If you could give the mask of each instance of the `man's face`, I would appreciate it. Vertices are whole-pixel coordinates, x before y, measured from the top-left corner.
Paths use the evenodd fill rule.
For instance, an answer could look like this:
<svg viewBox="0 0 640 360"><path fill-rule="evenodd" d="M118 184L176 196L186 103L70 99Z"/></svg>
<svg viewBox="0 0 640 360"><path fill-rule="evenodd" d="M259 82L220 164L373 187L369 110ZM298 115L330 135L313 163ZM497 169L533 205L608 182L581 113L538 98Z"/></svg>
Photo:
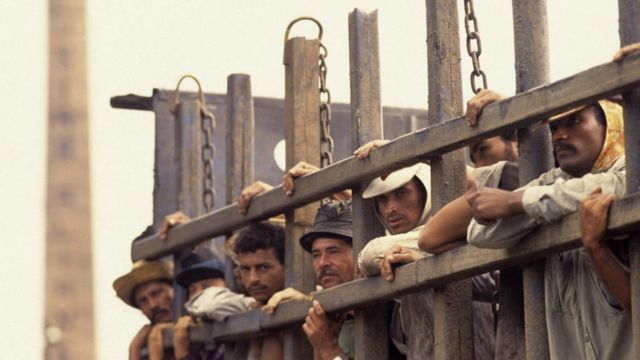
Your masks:
<svg viewBox="0 0 640 360"><path fill-rule="evenodd" d="M145 283L137 287L134 291L133 299L135 304L151 322L153 324L173 321L172 320L172 313L173 291L172 287L166 282L158 280L154 280Z"/></svg>
<svg viewBox="0 0 640 360"><path fill-rule="evenodd" d="M284 285L284 267L278 260L275 253L275 249L272 248L267 250L262 249L252 252L238 253L238 259L240 276L242 284L247 290L249 294L261 304L265 304L274 293L283 289Z"/></svg>
<svg viewBox="0 0 640 360"><path fill-rule="evenodd" d="M470 150L475 167L481 167L491 165L500 161L506 160L507 161L518 161L517 152L517 142L505 140L499 136L495 136L478 142L471 145Z"/></svg>
<svg viewBox="0 0 640 360"><path fill-rule="evenodd" d="M552 141L555 157L561 169L567 173L575 177L580 177L590 172L601 151L605 138L605 127L601 125L597 119L592 105L569 117L549 123L552 135Z"/></svg>
<svg viewBox="0 0 640 360"><path fill-rule="evenodd" d="M393 234L405 233L417 227L425 205L426 195L424 191L414 177L410 182L399 188L384 194L374 197L378 211L385 223L387 229Z"/></svg>
<svg viewBox="0 0 640 360"><path fill-rule="evenodd" d="M313 262L313 266L317 283L324 288L330 288L353 279L354 268L352 251L352 247L343 240L339 239L321 237L314 240L312 244L311 251Z"/></svg>
<svg viewBox="0 0 640 360"><path fill-rule="evenodd" d="M188 299L191 300L206 289L210 287L225 287L224 279L220 278L208 278L206 279L199 280L190 284L188 288Z"/></svg>

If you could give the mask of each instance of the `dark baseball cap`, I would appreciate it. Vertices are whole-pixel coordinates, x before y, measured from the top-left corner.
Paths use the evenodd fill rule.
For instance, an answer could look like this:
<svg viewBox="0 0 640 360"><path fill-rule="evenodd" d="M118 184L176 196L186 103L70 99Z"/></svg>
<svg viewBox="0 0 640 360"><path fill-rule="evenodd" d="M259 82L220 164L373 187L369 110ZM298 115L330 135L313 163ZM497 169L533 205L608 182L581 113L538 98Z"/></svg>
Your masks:
<svg viewBox="0 0 640 360"><path fill-rule="evenodd" d="M320 237L338 238L352 245L352 210L350 201L333 201L322 205L318 210L315 219L313 230L303 235L299 240L300 244L307 252L311 252L312 243L316 239Z"/></svg>

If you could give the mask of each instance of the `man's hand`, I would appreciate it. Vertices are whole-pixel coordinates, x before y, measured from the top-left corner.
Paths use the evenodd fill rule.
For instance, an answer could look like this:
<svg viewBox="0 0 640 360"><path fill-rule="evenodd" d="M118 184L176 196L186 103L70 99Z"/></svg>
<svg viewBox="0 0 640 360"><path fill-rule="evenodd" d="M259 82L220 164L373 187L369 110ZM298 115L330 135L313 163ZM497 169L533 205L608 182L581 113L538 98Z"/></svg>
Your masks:
<svg viewBox="0 0 640 360"><path fill-rule="evenodd" d="M242 190L240 195L237 200L239 211L242 215L245 215L251 202L252 198L259 194L267 191L272 189L272 186L261 181L257 181L252 184L246 187Z"/></svg>
<svg viewBox="0 0 640 360"><path fill-rule="evenodd" d="M160 238L165 239L167 235L169 230L173 227L190 221L190 219L187 215L180 211L178 211L166 216L165 216L161 225L160 230Z"/></svg>
<svg viewBox="0 0 640 360"><path fill-rule="evenodd" d="M373 150L378 148L383 145L387 144L390 140L379 139L378 140L374 140L367 143L363 145L354 151L353 155L358 159L361 160L369 157L370 154Z"/></svg>
<svg viewBox="0 0 640 360"><path fill-rule="evenodd" d="M491 90L483 89L474 96L474 97L467 102L466 113L465 115L468 125L472 127L477 125L479 117L484 107L494 102L499 101L505 98L505 96Z"/></svg>
<svg viewBox="0 0 640 360"><path fill-rule="evenodd" d="M287 288L273 294L266 304L262 307L262 311L272 316L278 305L282 302L290 300L310 300L311 298L303 293L293 288Z"/></svg>
<svg viewBox="0 0 640 360"><path fill-rule="evenodd" d="M340 355L342 351L339 346L338 340L344 319L335 320L328 318L321 304L317 300L313 300L313 305L310 309L303 325L303 329L314 349L315 360L330 360Z"/></svg>
<svg viewBox="0 0 640 360"><path fill-rule="evenodd" d="M478 223L485 225L492 223L496 220L524 213L522 201L523 191L512 192L493 188L481 188L474 192L470 192L467 196L467 200L472 210L473 216Z"/></svg>
<svg viewBox="0 0 640 360"><path fill-rule="evenodd" d="M414 250L396 244L384 253L384 257L380 264L380 274L388 281L393 281L394 277L394 266L408 264L416 261L424 257L424 254Z"/></svg>
<svg viewBox="0 0 640 360"><path fill-rule="evenodd" d="M618 62L622 61L625 57L632 53L640 50L640 42L638 43L630 44L623 47L617 51L614 55L613 60L614 62Z"/></svg>
<svg viewBox="0 0 640 360"><path fill-rule="evenodd" d="M148 336L151 330L152 326L148 324L142 327L137 333L132 340L129 347L129 360L140 360L140 352L142 348L146 344Z"/></svg>
<svg viewBox="0 0 640 360"><path fill-rule="evenodd" d="M293 195L295 188L295 179L310 174L320 169L316 166L303 161L301 161L293 167L287 171L283 177L282 187L286 194L289 196Z"/></svg>
<svg viewBox="0 0 640 360"><path fill-rule="evenodd" d="M181 316L178 320L174 328L174 334L173 341L174 355L176 359L181 359L189 355L190 351L189 332L189 328L193 321L190 316Z"/></svg>
<svg viewBox="0 0 640 360"><path fill-rule="evenodd" d="M608 210L610 206L616 198L614 194L602 194L602 187L597 187L582 201L579 208L581 232L582 235L581 240L584 247L588 249L595 249L604 245L604 236L606 229L608 217Z"/></svg>
<svg viewBox="0 0 640 360"><path fill-rule="evenodd" d="M149 360L162 360L164 357L164 350L162 333L164 329L173 328L173 323L161 323L153 326L151 330L147 339L147 348L149 355Z"/></svg>

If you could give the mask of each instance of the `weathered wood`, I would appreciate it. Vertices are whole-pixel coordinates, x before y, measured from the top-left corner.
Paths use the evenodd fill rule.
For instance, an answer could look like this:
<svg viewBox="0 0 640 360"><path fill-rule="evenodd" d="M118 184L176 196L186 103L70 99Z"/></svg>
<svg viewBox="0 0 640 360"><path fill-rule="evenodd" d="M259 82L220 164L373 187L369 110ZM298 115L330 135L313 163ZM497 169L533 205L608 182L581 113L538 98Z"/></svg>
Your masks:
<svg viewBox="0 0 640 360"><path fill-rule="evenodd" d="M317 85L319 74L318 60L319 48L319 41L297 37L286 41L284 50L285 80L285 125L286 159L287 168L291 168L300 161L305 161L316 166L320 166L320 149L319 114L320 98ZM305 233L311 230L317 209L317 204L311 204L297 209L289 208L285 214L286 218L285 269L285 287L292 287L309 294L314 289L315 279L311 258L298 243L298 239ZM294 359L313 358L312 349L300 326L286 329L284 333L284 359Z"/></svg>
<svg viewBox="0 0 640 360"><path fill-rule="evenodd" d="M226 167L226 192L226 204L234 203L244 188L254 182L254 132L255 126L253 102L250 76L245 74L231 74L227 79L226 130ZM234 291L238 290L233 270L234 266L232 259L227 257L225 273L225 285Z"/></svg>
<svg viewBox="0 0 640 360"><path fill-rule="evenodd" d="M378 30L377 11L369 13L356 9L349 16L350 73L351 95L351 124L352 130L352 146L354 150L370 141L383 138L382 127ZM385 303L374 306L362 309L356 312L354 333L355 339L355 358L364 360L388 359L388 318ZM362 199L361 192L365 184L353 189L352 207L353 211L353 260L357 259L358 254L370 239L384 234L384 230L374 213L372 202Z"/></svg>
<svg viewBox="0 0 640 360"><path fill-rule="evenodd" d="M289 198L279 187L254 198L247 215L239 215L236 205L228 206L213 213L195 219L190 223L176 227L165 240L160 240L157 234L136 242L132 247L132 259L154 258L174 252L178 249L195 244L200 240L226 233L255 221L279 214L290 208L310 203L342 189L353 187L365 180L384 174L428 157L438 156L462 147L469 143L520 127L528 126L559 112L567 110L581 104L587 104L599 98L628 90L640 84L640 54L632 54L620 63L606 63L553 83L536 88L488 106L483 110L478 128L467 127L464 117L459 117L400 137L373 152L368 160L358 160L351 157L335 163L323 170L298 179L295 194Z"/></svg>
<svg viewBox="0 0 640 360"><path fill-rule="evenodd" d="M315 297L321 302L328 313L336 313L351 309L357 309L424 288L442 285L494 270L510 267L537 259L541 259L556 253L569 250L580 246L579 214L571 214L559 222L539 228L522 240L519 244L508 249L495 250L464 246L436 256L427 257L416 262L397 268L395 280L390 283L379 276L357 280L318 292ZM258 310L243 314L233 315L224 322L206 326L207 330L192 333L206 335L204 339L193 336L195 340L201 341L207 338L229 339L237 337L251 337L266 331L302 322L310 305L310 301L292 301L280 305L277 311L272 317ZM612 205L607 234L615 236L640 230L640 194L618 200Z"/></svg>
<svg viewBox="0 0 640 360"><path fill-rule="evenodd" d="M640 191L640 88L623 94L624 110L624 118L627 194L633 194ZM630 257L632 316L632 331L634 339L640 339L640 291L640 244L640 235L636 234L629 247ZM618 0L619 14L619 30L621 46L640 42L640 23L638 19L640 15L640 3L635 0ZM635 359L640 359L640 342L633 341Z"/></svg>
<svg viewBox="0 0 640 360"><path fill-rule="evenodd" d="M524 332L526 348L526 358L531 360L549 358L549 353L546 327L544 297L544 259L541 262L522 271L522 278L518 279L512 284L508 281L501 281L502 289L514 286L517 291L523 290L523 295L515 295L524 301L516 307L509 307L500 313L507 316L499 319L499 330L507 330L501 332L503 342L498 345L498 349L508 343L521 343L522 330L520 326L524 315ZM548 24L547 19L546 0L512 0L516 80L516 92L519 93L549 82ZM539 126L518 130L518 136L520 185L525 185L542 173L554 167L549 126ZM525 354L519 349L517 358L523 359ZM503 297L514 295L512 291L505 291ZM509 270L520 274L520 270ZM521 308L524 304L524 314Z"/></svg>
<svg viewBox="0 0 640 360"><path fill-rule="evenodd" d="M412 304L409 334L409 350L414 358L428 358L434 355L438 359L472 359L474 355L472 297L472 288L470 278L433 290L433 306L429 309L429 301L415 302L410 299L421 294L406 295L402 302L403 306ZM431 126L463 114L458 19L456 2L444 0L426 0L427 13L428 97L428 121ZM429 195L432 203L432 212L435 212L464 192L466 188L465 173L465 152L461 149L444 155L431 162L431 187ZM433 313L433 329L418 331L428 319L423 314L429 311ZM428 353L431 347L423 344L434 341L433 354ZM433 339L429 335L429 331L433 331ZM411 320L417 318L422 321Z"/></svg>

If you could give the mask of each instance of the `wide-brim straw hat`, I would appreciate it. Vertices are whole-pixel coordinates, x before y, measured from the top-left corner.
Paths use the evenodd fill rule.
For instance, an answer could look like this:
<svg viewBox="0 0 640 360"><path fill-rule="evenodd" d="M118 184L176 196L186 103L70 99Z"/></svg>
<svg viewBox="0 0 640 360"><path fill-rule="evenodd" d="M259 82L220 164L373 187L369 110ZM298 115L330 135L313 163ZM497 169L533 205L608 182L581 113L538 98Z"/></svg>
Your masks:
<svg viewBox="0 0 640 360"><path fill-rule="evenodd" d="M128 273L116 279L113 283L113 287L118 297L127 304L133 307L137 308L133 298L133 294L136 288L145 283L152 281L166 281L171 282L173 278L173 267L171 263L160 260L151 261L141 260L133 264L132 270Z"/></svg>

